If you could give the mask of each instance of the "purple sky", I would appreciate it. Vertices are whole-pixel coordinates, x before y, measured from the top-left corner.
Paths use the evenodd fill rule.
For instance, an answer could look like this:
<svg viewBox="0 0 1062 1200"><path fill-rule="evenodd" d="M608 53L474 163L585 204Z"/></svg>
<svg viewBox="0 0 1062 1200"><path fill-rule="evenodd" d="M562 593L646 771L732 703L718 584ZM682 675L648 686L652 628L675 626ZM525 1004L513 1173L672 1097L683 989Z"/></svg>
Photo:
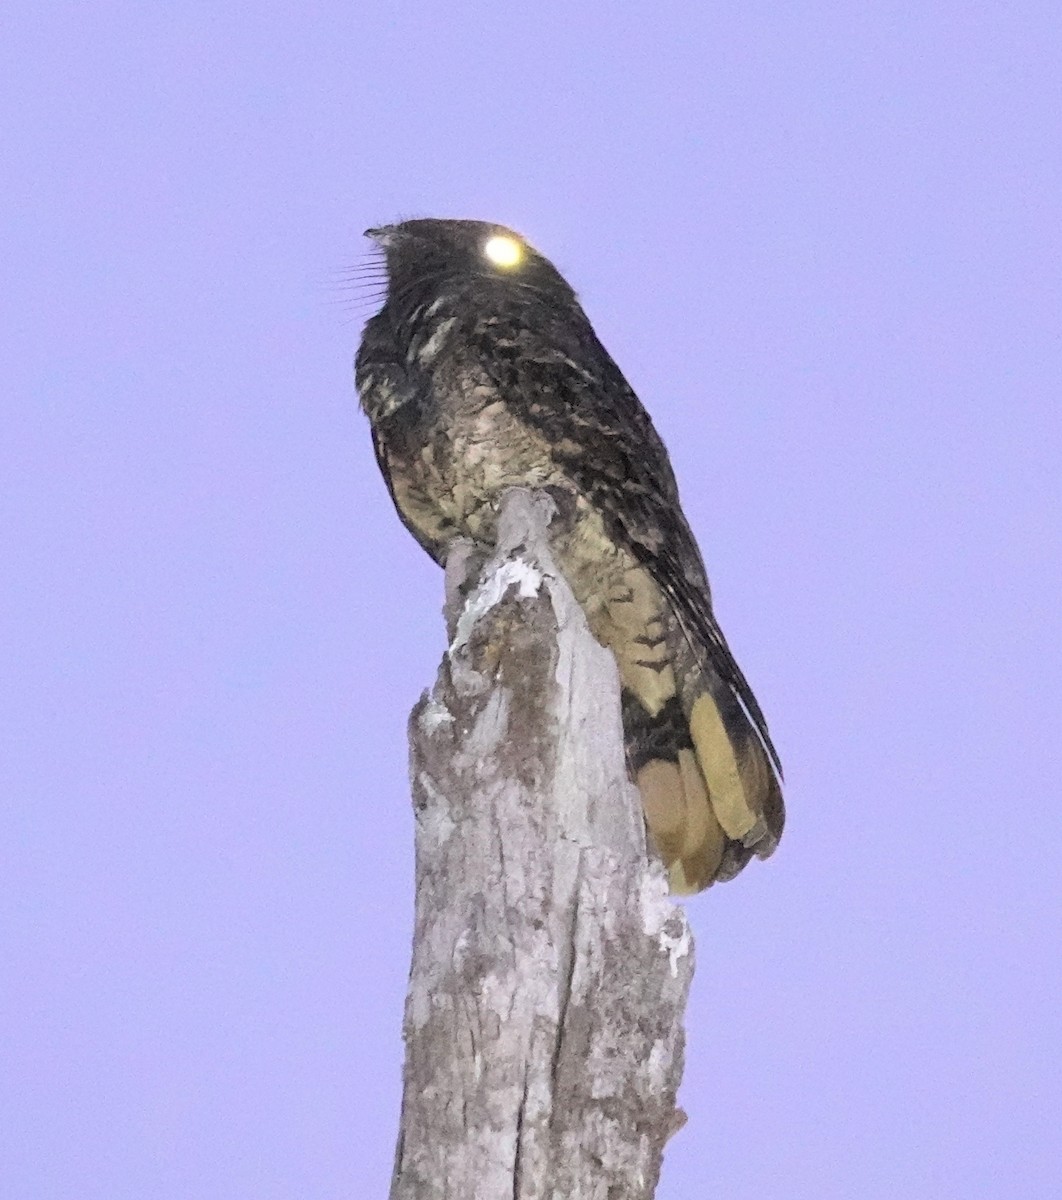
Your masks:
<svg viewBox="0 0 1062 1200"><path fill-rule="evenodd" d="M0 1196L12 1200L345 1200L386 1195L396 1128L413 882L404 721L442 653L441 576L393 516L352 392L351 361L366 311L338 284L368 225L411 215L479 217L515 225L564 270L670 446L688 514L705 552L723 625L763 704L787 768L789 829L776 858L688 904L699 946L683 1098L691 1122L668 1149L660 1199L1056 1200L1062 1187L1060 686L1062 294L1062 20L1057 2L557 4L42 3L12 5L0 41L3 361L8 399L0 448L3 640L0 782Z"/></svg>

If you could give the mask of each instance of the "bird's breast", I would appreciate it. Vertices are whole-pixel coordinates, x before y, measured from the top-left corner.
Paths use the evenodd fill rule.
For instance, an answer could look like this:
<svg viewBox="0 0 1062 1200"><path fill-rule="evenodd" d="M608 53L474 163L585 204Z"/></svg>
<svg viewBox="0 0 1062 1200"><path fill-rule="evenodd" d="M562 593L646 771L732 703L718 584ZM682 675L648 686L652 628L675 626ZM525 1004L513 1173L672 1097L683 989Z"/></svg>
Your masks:
<svg viewBox="0 0 1062 1200"><path fill-rule="evenodd" d="M463 390L436 405L432 420L413 437L387 439L385 443L398 506L425 537L434 540L463 536L490 543L493 539L497 502L504 491L514 486L543 487L563 483L563 476L544 437L519 419L519 415L488 386L478 385Z"/></svg>

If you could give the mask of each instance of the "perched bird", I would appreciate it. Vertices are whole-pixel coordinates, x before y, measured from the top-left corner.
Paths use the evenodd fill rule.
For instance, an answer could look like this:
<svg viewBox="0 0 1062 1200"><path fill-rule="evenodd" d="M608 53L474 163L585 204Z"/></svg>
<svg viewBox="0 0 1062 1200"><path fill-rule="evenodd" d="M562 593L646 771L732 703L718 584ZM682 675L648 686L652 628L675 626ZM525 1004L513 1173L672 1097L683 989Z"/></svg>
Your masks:
<svg viewBox="0 0 1062 1200"><path fill-rule="evenodd" d="M388 287L384 306L367 324L355 363L361 405L370 422L377 459L401 519L427 552L441 565L458 536L492 544L497 500L511 486L554 489L573 496L574 515L553 540L553 552L596 636L616 656L622 683L622 715L630 772L640 791L651 838L667 866L673 892L691 893L736 875L754 854L766 858L776 846L784 824L780 765L761 711L716 622L702 557L682 511L668 455L644 408L595 334L572 289L553 265L512 229L479 221L418 219L366 231L383 253Z"/></svg>

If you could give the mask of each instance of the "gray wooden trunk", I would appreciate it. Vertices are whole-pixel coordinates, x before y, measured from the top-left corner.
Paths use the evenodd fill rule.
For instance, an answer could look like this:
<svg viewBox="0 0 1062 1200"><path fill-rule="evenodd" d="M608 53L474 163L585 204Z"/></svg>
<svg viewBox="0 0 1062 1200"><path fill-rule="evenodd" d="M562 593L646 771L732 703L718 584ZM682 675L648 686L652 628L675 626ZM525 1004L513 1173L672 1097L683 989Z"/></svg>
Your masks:
<svg viewBox="0 0 1062 1200"><path fill-rule="evenodd" d="M549 552L547 529L554 506L544 494L514 489L503 501L496 552L469 584L461 578L476 561L460 546L447 567L451 640L435 685L410 716L411 769L416 819L416 909L412 967L405 1017L404 1097L391 1200L540 1200L634 1200L654 1195L665 1141L683 1120L674 1103L683 1063L683 1013L693 969L693 945L685 914L669 900L663 869L647 855L640 801L626 775L615 660L595 639Z"/></svg>

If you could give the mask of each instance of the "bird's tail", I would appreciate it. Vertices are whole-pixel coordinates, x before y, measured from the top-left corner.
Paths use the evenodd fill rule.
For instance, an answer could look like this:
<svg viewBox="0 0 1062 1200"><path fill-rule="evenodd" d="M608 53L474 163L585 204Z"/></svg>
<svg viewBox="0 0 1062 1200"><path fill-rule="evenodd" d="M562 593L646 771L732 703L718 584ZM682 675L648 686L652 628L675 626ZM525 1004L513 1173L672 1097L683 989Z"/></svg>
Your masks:
<svg viewBox="0 0 1062 1200"><path fill-rule="evenodd" d="M782 832L784 812L779 779L768 752L747 712L732 690L709 669L677 670L681 692L652 717L631 692L624 695L624 723L632 772L641 793L649 832L669 871L672 892L688 895L736 875L754 855L765 858L772 853Z"/></svg>

